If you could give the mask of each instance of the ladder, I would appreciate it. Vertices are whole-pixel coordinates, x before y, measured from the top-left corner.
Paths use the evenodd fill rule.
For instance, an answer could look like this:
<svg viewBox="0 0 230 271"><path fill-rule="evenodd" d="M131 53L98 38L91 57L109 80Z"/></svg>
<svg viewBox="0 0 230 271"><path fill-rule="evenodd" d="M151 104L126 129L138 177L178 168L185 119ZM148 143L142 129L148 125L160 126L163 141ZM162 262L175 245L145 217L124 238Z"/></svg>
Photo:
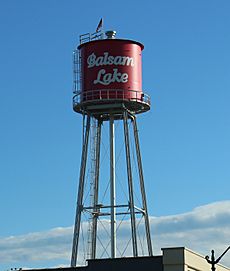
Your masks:
<svg viewBox="0 0 230 271"><path fill-rule="evenodd" d="M74 94L78 94L80 92L81 88L82 77L81 68L81 57L80 52L77 48L73 53L73 92Z"/></svg>
<svg viewBox="0 0 230 271"><path fill-rule="evenodd" d="M81 90L82 85L82 80L81 61L81 52L80 52L77 47L73 52L73 93L75 94L79 94ZM101 31L93 33L88 33L80 35L79 40L80 45L84 43L89 42L95 40L103 39L104 35L105 34Z"/></svg>
<svg viewBox="0 0 230 271"><path fill-rule="evenodd" d="M89 166L90 168L90 175L89 173L90 181L90 206L93 206L94 201L95 185L96 164L96 144L97 136L96 123L96 119L93 117L91 117L91 121L90 138L90 160L91 162ZM92 253L92 248L91 244L92 236L92 231L93 215L90 216L88 227L88 238L87 259L91 259Z"/></svg>

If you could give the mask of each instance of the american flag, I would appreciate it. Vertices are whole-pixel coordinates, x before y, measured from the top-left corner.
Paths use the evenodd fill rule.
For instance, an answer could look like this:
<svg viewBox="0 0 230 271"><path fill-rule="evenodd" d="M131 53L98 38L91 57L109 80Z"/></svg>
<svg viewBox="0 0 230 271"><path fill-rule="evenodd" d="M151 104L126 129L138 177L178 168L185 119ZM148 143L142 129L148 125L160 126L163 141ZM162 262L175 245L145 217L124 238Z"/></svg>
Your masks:
<svg viewBox="0 0 230 271"><path fill-rule="evenodd" d="M103 18L101 18L99 23L96 29L96 33L97 32L101 29L99 28L102 28L103 22Z"/></svg>

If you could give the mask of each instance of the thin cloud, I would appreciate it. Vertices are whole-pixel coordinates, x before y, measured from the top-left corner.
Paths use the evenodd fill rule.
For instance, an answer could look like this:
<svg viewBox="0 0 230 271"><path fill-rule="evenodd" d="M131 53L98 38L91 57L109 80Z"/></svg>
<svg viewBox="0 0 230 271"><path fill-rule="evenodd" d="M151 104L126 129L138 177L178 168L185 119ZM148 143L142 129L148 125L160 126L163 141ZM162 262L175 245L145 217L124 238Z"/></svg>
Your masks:
<svg viewBox="0 0 230 271"><path fill-rule="evenodd" d="M150 220L153 236L152 237L154 250L155 254L161 254L161 247L168 247L185 246L204 255L209 254L211 249L215 249L217 256L221 254L230 243L230 201L222 201L198 207L187 213L169 216L159 217L151 217ZM38 267L44 266L44 262L50 266L66 265L69 261L71 252L71 247L73 228L69 227L63 228L59 227L43 232L39 232L16 236L12 236L0 239L0 262L6 266L27 266L32 263ZM129 226L127 221L119 230L123 236ZM226 255L221 262L230 267L230 257ZM124 238L117 244L125 246L128 240ZM102 235L105 243L109 241L106 234ZM99 227L99 231L103 232L103 228Z"/></svg>
<svg viewBox="0 0 230 271"><path fill-rule="evenodd" d="M192 212L190 212L183 214L163 217L157 218L154 224L156 228L157 232L162 233L167 232L167 233L171 232L186 231L205 228L205 229L214 227L217 225L223 227L229 227L230 221L229 219L230 215L230 201L226 201L222 202L219 202L195 208Z"/></svg>

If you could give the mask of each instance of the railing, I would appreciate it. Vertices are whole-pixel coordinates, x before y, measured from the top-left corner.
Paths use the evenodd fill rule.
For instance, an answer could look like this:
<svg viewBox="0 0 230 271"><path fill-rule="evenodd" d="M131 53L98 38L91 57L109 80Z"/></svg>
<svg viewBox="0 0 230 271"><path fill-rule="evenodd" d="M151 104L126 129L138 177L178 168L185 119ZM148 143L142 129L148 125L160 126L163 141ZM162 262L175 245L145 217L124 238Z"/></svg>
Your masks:
<svg viewBox="0 0 230 271"><path fill-rule="evenodd" d="M103 31L97 31L99 32L89 33L88 33L80 35L80 44L81 44L94 40L103 39L104 34Z"/></svg>
<svg viewBox="0 0 230 271"><path fill-rule="evenodd" d="M115 101L113 100L120 101L128 101L133 102L144 103L150 106L151 101L150 100L150 96L144 93L139 91L118 89L104 89L100 90L91 90L82 92L78 92L78 93L74 95L73 100L74 107L75 106L79 105L85 102L100 101L100 102L107 101Z"/></svg>

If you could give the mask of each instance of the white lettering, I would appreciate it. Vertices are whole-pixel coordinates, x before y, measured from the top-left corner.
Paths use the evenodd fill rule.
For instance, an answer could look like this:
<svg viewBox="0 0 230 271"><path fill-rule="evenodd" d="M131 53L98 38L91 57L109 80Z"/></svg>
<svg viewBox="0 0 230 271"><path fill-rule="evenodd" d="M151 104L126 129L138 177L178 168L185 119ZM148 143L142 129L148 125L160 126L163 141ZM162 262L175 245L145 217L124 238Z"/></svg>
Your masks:
<svg viewBox="0 0 230 271"><path fill-rule="evenodd" d="M104 60L103 64L106 65L108 60L108 56L109 56L108 52L104 52Z"/></svg>
<svg viewBox="0 0 230 271"><path fill-rule="evenodd" d="M95 62L96 64L94 65L99 66L100 66L104 64L104 60L102 56L101 56L97 58Z"/></svg>
<svg viewBox="0 0 230 271"><path fill-rule="evenodd" d="M113 69L113 73L106 73L106 70L104 69L100 69L97 75L97 79L95 81L94 79L94 84L110 85L108 84L116 82L121 83L126 83L128 80L128 74L126 73L122 73L118 72L118 69Z"/></svg>
<svg viewBox="0 0 230 271"><path fill-rule="evenodd" d="M108 54L110 53L106 52L105 51L103 56L99 56L97 57L93 52L92 54L88 56L87 60L88 68L91 68L95 66L102 66L111 65L132 66L133 68L134 64L134 59L133 57L123 56L114 56Z"/></svg>
<svg viewBox="0 0 230 271"><path fill-rule="evenodd" d="M123 73L121 76L121 82L123 83L127 83L128 81L128 74L127 73Z"/></svg>
<svg viewBox="0 0 230 271"><path fill-rule="evenodd" d="M96 59L96 55L93 53L87 58L88 68L89 68L93 67L95 64Z"/></svg>
<svg viewBox="0 0 230 271"><path fill-rule="evenodd" d="M120 56L116 56L114 59L114 65L122 65L121 61L122 59L122 57Z"/></svg>
<svg viewBox="0 0 230 271"><path fill-rule="evenodd" d="M127 57L122 57L122 65L125 65L130 66L128 65L134 66L134 62L133 58Z"/></svg>
<svg viewBox="0 0 230 271"><path fill-rule="evenodd" d="M114 60L114 57L113 56L109 56L108 58L108 62L105 64L109 65L112 65Z"/></svg>

